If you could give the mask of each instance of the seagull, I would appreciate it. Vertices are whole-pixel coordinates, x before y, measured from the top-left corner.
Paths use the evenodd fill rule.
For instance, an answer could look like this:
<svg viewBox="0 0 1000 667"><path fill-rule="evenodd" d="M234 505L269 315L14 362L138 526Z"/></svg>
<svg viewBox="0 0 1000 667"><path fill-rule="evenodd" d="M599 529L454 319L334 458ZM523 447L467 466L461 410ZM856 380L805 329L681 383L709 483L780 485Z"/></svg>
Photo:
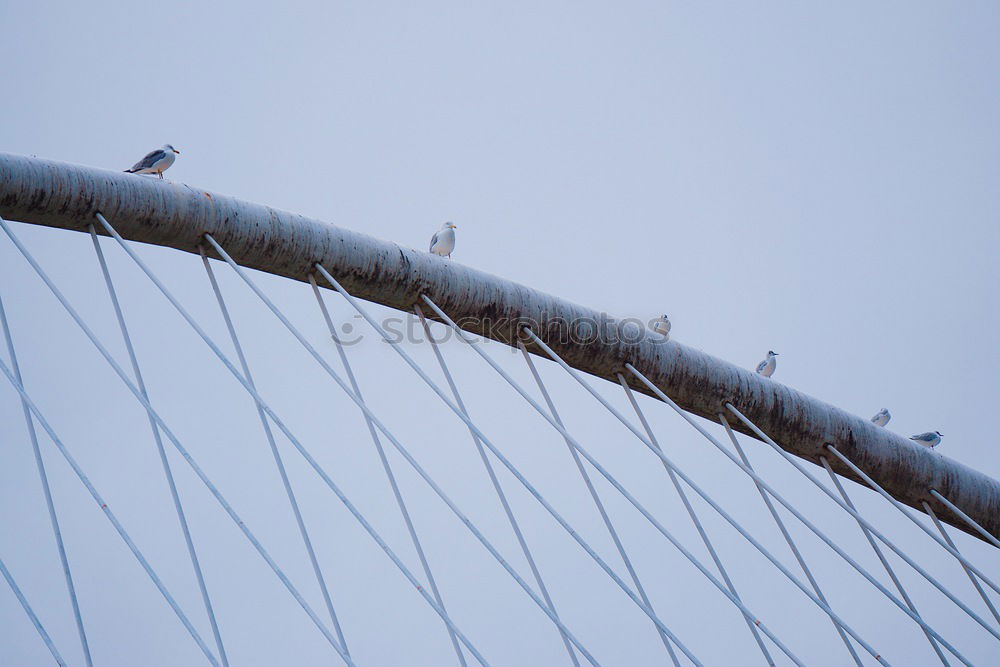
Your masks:
<svg viewBox="0 0 1000 667"><path fill-rule="evenodd" d="M431 240L429 248L429 252L441 256L446 256L450 258L456 243L455 230L458 226L449 221L443 224L440 230L434 234Z"/></svg>
<svg viewBox="0 0 1000 667"><path fill-rule="evenodd" d="M671 323L665 313L663 316L653 321L651 327L653 331L664 336L668 340L671 329Z"/></svg>
<svg viewBox="0 0 1000 667"><path fill-rule="evenodd" d="M909 439L914 441L919 444L929 448L934 448L942 441L942 435L937 430L932 432L927 432L911 436Z"/></svg>
<svg viewBox="0 0 1000 667"><path fill-rule="evenodd" d="M180 153L171 144L164 144L162 148L153 151L149 153L131 168L126 170L125 173L156 174L163 180L163 172L173 164L176 158L175 156Z"/></svg>
<svg viewBox="0 0 1000 667"><path fill-rule="evenodd" d="M880 427L885 427L891 418L891 414L889 412L886 408L882 408L878 413L871 418L871 422Z"/></svg>
<svg viewBox="0 0 1000 667"><path fill-rule="evenodd" d="M771 377L776 368L776 359L777 353L772 351L768 351L766 359L760 362L756 368L756 373L766 377Z"/></svg>

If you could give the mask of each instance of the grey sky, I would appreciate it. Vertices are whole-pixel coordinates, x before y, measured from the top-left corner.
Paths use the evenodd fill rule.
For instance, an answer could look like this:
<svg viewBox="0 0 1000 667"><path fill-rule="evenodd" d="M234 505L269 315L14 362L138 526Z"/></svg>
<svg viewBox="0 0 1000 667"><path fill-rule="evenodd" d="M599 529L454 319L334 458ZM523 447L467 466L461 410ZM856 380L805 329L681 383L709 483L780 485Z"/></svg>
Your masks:
<svg viewBox="0 0 1000 667"><path fill-rule="evenodd" d="M673 338L749 368L771 348L782 354L774 378L864 417L888 406L894 431L945 433L940 452L994 476L1000 475L992 413L997 403L1000 176L998 6L994 3L665 3L131 3L1 3L4 106L0 114L0 150L120 170L167 141L182 151L168 178L312 216L422 250L444 219L459 224L455 260L624 317L672 316ZM29 389L203 632L209 634L143 413L5 239L0 238L0 292L12 321ZM249 399L118 249L106 245L156 406L319 611L322 605ZM414 569L418 566L358 412L224 266L217 267L263 393ZM454 660L441 624L288 446L281 442L358 665L441 665ZM199 665L198 651L51 446L43 441L95 657L101 665ZM332 664L333 652L176 455L173 459L233 665ZM396 456L395 463L455 620L495 665L566 663L554 629ZM369 401L520 570L528 574L463 427L371 333L350 351ZM508 476L504 477L562 616L605 665L662 664L664 653L650 624ZM0 552L72 664L82 663L16 395L4 380L0 392ZM467 349L445 347L473 415L608 560L623 571L558 437ZM737 613L606 484L601 487L662 616L706 664L758 664L759 656ZM828 621L731 530L698 504L747 603L811 665L841 665L848 659ZM635 439L549 363L541 366L568 424L702 559L706 556L665 477ZM794 529L833 604L896 665L933 664L933 655L917 628L798 525ZM663 406L642 401L668 452L792 566L752 486ZM17 232L121 360L126 360L87 237L17 224ZM758 443L748 444L755 463L878 576L883 575L855 526ZM221 343L227 340L199 259L145 247L144 255ZM920 609L977 664L996 659L996 644L925 582L900 568ZM978 611L988 614L959 568L874 498L852 484L855 500ZM9 591L0 586L0 665L45 664L44 649ZM259 276L268 291L335 361L310 291L301 285ZM959 546L987 570L997 571L997 551L959 535ZM532 381L517 356L488 346L526 385ZM339 296L327 295L339 322L355 322ZM426 344L411 352L436 371ZM625 409L621 393L607 385L605 393Z"/></svg>

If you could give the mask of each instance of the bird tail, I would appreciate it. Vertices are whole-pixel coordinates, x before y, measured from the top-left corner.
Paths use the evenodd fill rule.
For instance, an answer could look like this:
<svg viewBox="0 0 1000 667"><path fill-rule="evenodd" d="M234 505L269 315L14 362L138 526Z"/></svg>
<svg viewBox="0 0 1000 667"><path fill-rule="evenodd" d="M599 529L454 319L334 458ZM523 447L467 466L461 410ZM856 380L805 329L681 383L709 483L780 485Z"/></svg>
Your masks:
<svg viewBox="0 0 1000 667"><path fill-rule="evenodd" d="M123 170L123 173L135 173L135 170L130 168L130 169Z"/></svg>

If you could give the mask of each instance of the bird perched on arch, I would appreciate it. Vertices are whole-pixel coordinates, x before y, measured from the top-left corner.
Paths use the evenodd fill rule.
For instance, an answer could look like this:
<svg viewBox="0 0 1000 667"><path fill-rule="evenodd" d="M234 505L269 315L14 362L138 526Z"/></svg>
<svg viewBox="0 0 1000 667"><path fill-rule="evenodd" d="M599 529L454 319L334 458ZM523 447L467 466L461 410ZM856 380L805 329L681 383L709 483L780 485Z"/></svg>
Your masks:
<svg viewBox="0 0 1000 667"><path fill-rule="evenodd" d="M886 408L883 408L871 418L871 422L880 427L885 427L890 420L892 416Z"/></svg>
<svg viewBox="0 0 1000 667"><path fill-rule="evenodd" d="M927 432L911 436L909 439L916 442L916 443L929 448L934 448L941 442L943 435L936 431L931 432Z"/></svg>
<svg viewBox="0 0 1000 667"><path fill-rule="evenodd" d="M653 321L651 326L652 330L668 339L671 329L671 323L667 315L665 314Z"/></svg>
<svg viewBox="0 0 1000 667"><path fill-rule="evenodd" d="M455 229L458 227L453 222L447 221L442 226L432 237L429 248L429 252L437 255L450 257L455 248L456 240Z"/></svg>
<svg viewBox="0 0 1000 667"><path fill-rule="evenodd" d="M776 369L776 357L779 354L773 351L768 351L766 358L757 365L756 369L756 373L766 377L771 377Z"/></svg>
<svg viewBox="0 0 1000 667"><path fill-rule="evenodd" d="M169 144L164 144L162 148L152 151L145 156L130 169L125 170L125 173L152 174L156 174L163 180L163 172L173 164L179 151Z"/></svg>

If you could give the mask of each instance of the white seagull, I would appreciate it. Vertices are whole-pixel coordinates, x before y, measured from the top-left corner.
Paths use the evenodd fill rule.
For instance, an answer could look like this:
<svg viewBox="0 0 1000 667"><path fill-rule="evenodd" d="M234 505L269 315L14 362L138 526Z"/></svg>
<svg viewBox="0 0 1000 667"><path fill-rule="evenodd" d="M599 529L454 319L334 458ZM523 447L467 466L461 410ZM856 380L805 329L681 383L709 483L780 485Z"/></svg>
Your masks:
<svg viewBox="0 0 1000 667"><path fill-rule="evenodd" d="M150 152L131 168L126 170L125 173L151 174L157 174L162 180L164 171L170 167L176 159L176 155L180 153L171 144L166 144L161 148Z"/></svg>
<svg viewBox="0 0 1000 667"><path fill-rule="evenodd" d="M927 432L916 435L910 436L910 440L912 440L919 444L929 448L934 448L942 441L942 434L936 431L932 432Z"/></svg>
<svg viewBox="0 0 1000 667"><path fill-rule="evenodd" d="M430 242L429 251L433 254L450 257L455 248L456 242L455 230L458 226L449 221L444 223L438 232L434 234Z"/></svg>
<svg viewBox="0 0 1000 667"><path fill-rule="evenodd" d="M756 373L766 377L771 377L776 368L776 359L777 353L772 351L768 351L766 359L760 362L756 368Z"/></svg>
<svg viewBox="0 0 1000 667"><path fill-rule="evenodd" d="M671 329L671 323L665 313L663 316L653 321L651 327L653 331L664 336L668 340Z"/></svg>
<svg viewBox="0 0 1000 667"><path fill-rule="evenodd" d="M871 422L880 427L885 427L891 418L891 414L889 412L886 408L882 408L878 413L871 418Z"/></svg>

